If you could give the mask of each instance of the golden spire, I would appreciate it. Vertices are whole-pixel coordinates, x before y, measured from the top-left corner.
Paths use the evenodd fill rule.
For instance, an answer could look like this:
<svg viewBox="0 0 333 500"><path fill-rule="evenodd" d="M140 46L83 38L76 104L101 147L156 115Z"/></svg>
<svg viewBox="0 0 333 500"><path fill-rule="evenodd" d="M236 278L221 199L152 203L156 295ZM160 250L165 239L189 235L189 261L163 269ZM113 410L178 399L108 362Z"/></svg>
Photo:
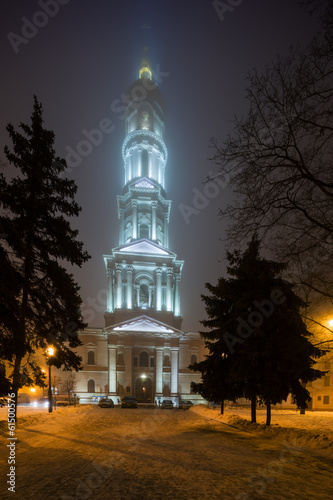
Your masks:
<svg viewBox="0 0 333 500"><path fill-rule="evenodd" d="M139 78L146 78L152 80L152 72L150 68L150 61L148 55L148 49L146 45L144 48L144 53L141 62L139 74Z"/></svg>

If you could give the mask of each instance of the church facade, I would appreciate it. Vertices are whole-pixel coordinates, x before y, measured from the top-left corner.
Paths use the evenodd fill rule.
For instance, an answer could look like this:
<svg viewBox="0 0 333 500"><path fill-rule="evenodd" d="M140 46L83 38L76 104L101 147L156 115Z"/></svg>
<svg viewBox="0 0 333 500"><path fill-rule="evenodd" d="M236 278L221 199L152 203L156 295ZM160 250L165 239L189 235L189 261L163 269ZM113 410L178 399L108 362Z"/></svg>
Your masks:
<svg viewBox="0 0 333 500"><path fill-rule="evenodd" d="M77 350L82 358L83 370L77 374L76 392L82 403L93 402L106 395L116 402L126 395L134 395L139 402L153 403L166 398L177 404L180 399L202 400L200 396L191 393L191 381L200 381L200 374L188 369L189 365L202 359L204 355L204 344L198 333L182 332L180 281L184 264L169 247L169 226L171 203L166 197L165 180L167 161L167 150L164 140L164 102L160 91L154 80L147 55L142 58L138 79L129 88L128 96L141 96L128 104L125 125L125 137L122 147L122 154L124 166L124 186L122 194L116 197L119 223L119 243L104 259L108 284L108 295L104 328L88 328L79 335L83 345Z"/></svg>

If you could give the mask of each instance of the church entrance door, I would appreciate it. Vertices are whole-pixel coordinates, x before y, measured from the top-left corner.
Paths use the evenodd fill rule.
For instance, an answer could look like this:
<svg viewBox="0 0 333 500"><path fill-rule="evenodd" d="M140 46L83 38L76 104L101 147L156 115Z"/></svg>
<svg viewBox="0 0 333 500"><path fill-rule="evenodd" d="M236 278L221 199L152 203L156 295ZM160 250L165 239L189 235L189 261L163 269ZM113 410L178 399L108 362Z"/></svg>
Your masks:
<svg viewBox="0 0 333 500"><path fill-rule="evenodd" d="M152 403L153 401L153 387L152 380L148 377L144 378L140 377L138 377L135 383L135 396L138 402L142 403L146 402L147 403Z"/></svg>

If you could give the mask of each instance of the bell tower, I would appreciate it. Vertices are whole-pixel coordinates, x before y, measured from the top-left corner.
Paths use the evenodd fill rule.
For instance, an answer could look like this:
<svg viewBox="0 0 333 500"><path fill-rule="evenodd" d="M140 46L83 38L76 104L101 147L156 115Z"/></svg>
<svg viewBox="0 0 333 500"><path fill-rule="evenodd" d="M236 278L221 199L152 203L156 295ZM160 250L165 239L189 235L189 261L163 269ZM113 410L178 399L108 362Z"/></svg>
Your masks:
<svg viewBox="0 0 333 500"><path fill-rule="evenodd" d="M165 176L167 161L167 150L164 140L164 103L162 95L155 81L146 48L141 62L137 80L133 82L127 93L128 99L125 123L125 137L122 148L122 153L124 172L124 186L122 194L117 196L119 227L119 245L112 249L111 255L104 256L108 280L108 299L105 323L106 327L144 314L178 329L181 328L182 318L180 312L180 282L183 264L169 248L169 224L171 201L166 199L165 184Z"/></svg>

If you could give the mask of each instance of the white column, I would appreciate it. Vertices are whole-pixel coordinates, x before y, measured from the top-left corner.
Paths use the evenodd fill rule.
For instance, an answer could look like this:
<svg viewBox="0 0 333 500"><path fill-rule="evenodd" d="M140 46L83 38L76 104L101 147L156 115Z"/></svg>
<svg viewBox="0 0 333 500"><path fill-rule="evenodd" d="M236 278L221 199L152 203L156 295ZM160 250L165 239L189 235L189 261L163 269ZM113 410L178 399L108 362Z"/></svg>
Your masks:
<svg viewBox="0 0 333 500"><path fill-rule="evenodd" d="M180 295L179 291L180 285L180 276L178 273L175 277L175 299L174 310L175 316L180 316Z"/></svg>
<svg viewBox="0 0 333 500"><path fill-rule="evenodd" d="M152 306L152 288L150 284L148 289L149 291L149 298L148 307L151 308Z"/></svg>
<svg viewBox="0 0 333 500"><path fill-rule="evenodd" d="M138 177L141 177L142 175L142 151L140 150L138 150Z"/></svg>
<svg viewBox="0 0 333 500"><path fill-rule="evenodd" d="M163 390L163 348L157 348L155 349L156 357L155 355L156 363L156 376L155 391L155 395L158 396L162 396Z"/></svg>
<svg viewBox="0 0 333 500"><path fill-rule="evenodd" d="M117 295L116 306L117 308L121 308L122 306L122 268L121 264L116 264L115 269L116 267L116 279Z"/></svg>
<svg viewBox="0 0 333 500"><path fill-rule="evenodd" d="M133 235L133 239L137 239L137 229L138 225L137 210L138 201L136 200L132 200L133 221L132 224L133 228L132 229Z"/></svg>
<svg viewBox="0 0 333 500"><path fill-rule="evenodd" d="M130 393L125 392L127 393L125 394L132 394L132 347L130 346L125 346L125 389L128 385L130 388Z"/></svg>
<svg viewBox="0 0 333 500"><path fill-rule="evenodd" d="M108 288L107 307L107 312L113 312L113 272L110 268L109 270L107 270L108 284Z"/></svg>
<svg viewBox="0 0 333 500"><path fill-rule="evenodd" d="M112 346L108 345L109 353L109 391L110 393L115 395L117 391L117 381L116 374L117 348L116 346Z"/></svg>
<svg viewBox="0 0 333 500"><path fill-rule="evenodd" d="M153 156L151 148L148 151L148 174L149 178L153 178Z"/></svg>
<svg viewBox="0 0 333 500"><path fill-rule="evenodd" d="M119 243L121 246L124 242L124 209L120 209L119 212L120 223L119 226Z"/></svg>
<svg viewBox="0 0 333 500"><path fill-rule="evenodd" d="M128 163L129 167L128 176L128 181L130 181L132 179L133 175L133 158L132 153L129 154Z"/></svg>
<svg viewBox="0 0 333 500"><path fill-rule="evenodd" d="M152 233L151 231L152 236L152 240L156 240L156 215L157 203L158 202L154 201L151 203L152 213L152 223L151 228L152 226Z"/></svg>
<svg viewBox="0 0 333 500"><path fill-rule="evenodd" d="M168 214L166 213L164 213L164 247L167 248L168 248L169 243L168 232Z"/></svg>
<svg viewBox="0 0 333 500"><path fill-rule="evenodd" d="M167 284L166 297L166 301L167 311L172 311L172 281L173 269L171 268L167 268Z"/></svg>
<svg viewBox="0 0 333 500"><path fill-rule="evenodd" d="M175 397L178 393L178 348L172 348L171 346L171 395Z"/></svg>
<svg viewBox="0 0 333 500"><path fill-rule="evenodd" d="M156 269L156 310L160 311L162 308L162 269L163 268L159 267L157 268Z"/></svg>
<svg viewBox="0 0 333 500"><path fill-rule="evenodd" d="M132 309L132 274L133 268L131 265L127 265L126 269L127 275L127 290L126 288L127 294L127 309Z"/></svg>

